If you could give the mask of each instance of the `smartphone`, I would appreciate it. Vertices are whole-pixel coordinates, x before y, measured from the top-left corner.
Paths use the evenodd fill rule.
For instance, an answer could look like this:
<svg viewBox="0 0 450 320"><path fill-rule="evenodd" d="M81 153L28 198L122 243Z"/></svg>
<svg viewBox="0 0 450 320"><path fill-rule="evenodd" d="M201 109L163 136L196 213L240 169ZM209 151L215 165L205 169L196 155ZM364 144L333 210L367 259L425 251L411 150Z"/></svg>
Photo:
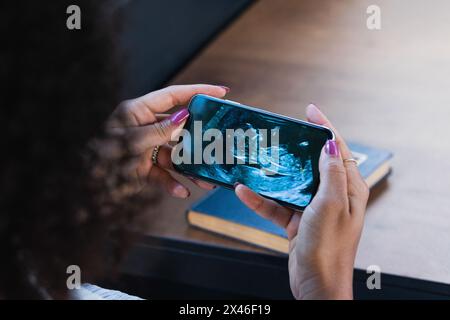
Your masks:
<svg viewBox="0 0 450 320"><path fill-rule="evenodd" d="M172 161L176 170L182 174L232 189L237 182L242 183L261 195L291 208L302 211L310 203L318 188L319 182L318 164L321 150L327 140L334 139L334 133L328 128L266 111L234 102L199 94L192 97L188 108L190 115L179 135L177 143L172 152Z"/></svg>

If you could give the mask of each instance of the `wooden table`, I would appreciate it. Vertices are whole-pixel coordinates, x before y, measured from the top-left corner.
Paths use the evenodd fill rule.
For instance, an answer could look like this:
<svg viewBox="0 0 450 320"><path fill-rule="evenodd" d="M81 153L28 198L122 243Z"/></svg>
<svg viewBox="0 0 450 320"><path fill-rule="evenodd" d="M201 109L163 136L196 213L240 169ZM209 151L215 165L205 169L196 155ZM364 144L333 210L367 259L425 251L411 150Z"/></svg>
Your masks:
<svg viewBox="0 0 450 320"><path fill-rule="evenodd" d="M367 211L366 222L357 257L356 267L365 269L370 265L378 265L383 272L442 282L450 284L450 142L448 136L450 116L450 92L449 87L450 65L450 1L403 0L369 1L265 0L256 3L223 33L174 79L174 83L208 83L228 85L232 89L229 99L295 117L304 118L304 108L310 102L316 103L330 118L346 139L391 150L395 155L393 162L393 173L388 182L373 191ZM148 210L152 224L148 229L149 234L217 244L251 250L263 250L188 227L184 215L185 209L205 192L194 189L189 201L175 200L165 196L157 210ZM366 8L373 3L381 7L381 30L371 31L366 28Z"/></svg>

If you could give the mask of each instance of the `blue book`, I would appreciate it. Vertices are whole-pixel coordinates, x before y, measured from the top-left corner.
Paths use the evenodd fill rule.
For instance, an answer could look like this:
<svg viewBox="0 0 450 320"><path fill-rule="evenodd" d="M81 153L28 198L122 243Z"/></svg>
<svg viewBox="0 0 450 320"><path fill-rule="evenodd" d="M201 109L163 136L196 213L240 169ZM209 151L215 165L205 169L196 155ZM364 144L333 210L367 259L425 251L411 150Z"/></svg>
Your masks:
<svg viewBox="0 0 450 320"><path fill-rule="evenodd" d="M279 252L288 253L288 241L284 229L267 220L262 218L242 204L239 199L235 196L234 191L223 188L217 188L195 204L188 210L187 215L188 222L193 226L226 236L244 241L258 246L263 247ZM371 188L388 176L391 171L390 159L392 158L392 154L388 151L376 148L369 147L351 142L349 146L355 159L358 161L358 166L362 175L369 186Z"/></svg>

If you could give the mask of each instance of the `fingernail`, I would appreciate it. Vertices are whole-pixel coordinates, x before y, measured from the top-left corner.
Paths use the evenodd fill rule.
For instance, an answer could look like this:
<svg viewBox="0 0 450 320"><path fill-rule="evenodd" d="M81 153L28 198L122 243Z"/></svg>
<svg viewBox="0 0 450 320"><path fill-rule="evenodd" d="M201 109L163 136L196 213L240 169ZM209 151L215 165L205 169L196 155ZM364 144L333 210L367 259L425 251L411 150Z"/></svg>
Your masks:
<svg viewBox="0 0 450 320"><path fill-rule="evenodd" d="M315 104L311 102L310 101L309 105L314 107L318 109L319 110L321 109Z"/></svg>
<svg viewBox="0 0 450 320"><path fill-rule="evenodd" d="M234 183L233 187L234 189L241 183L238 182Z"/></svg>
<svg viewBox="0 0 450 320"><path fill-rule="evenodd" d="M335 140L327 140L325 148L325 152L329 155L331 156L338 157L339 155L339 149L337 144Z"/></svg>
<svg viewBox="0 0 450 320"><path fill-rule="evenodd" d="M220 85L218 85L226 91L226 93L229 93L230 92L230 88L226 86Z"/></svg>
<svg viewBox="0 0 450 320"><path fill-rule="evenodd" d="M187 108L184 108L180 110L171 115L169 119L170 119L171 123L175 125L179 125L180 124L189 117L189 112Z"/></svg>
<svg viewBox="0 0 450 320"><path fill-rule="evenodd" d="M178 197L185 198L186 198L190 195L188 190L183 186L179 184L178 185L177 184L173 190L174 195Z"/></svg>

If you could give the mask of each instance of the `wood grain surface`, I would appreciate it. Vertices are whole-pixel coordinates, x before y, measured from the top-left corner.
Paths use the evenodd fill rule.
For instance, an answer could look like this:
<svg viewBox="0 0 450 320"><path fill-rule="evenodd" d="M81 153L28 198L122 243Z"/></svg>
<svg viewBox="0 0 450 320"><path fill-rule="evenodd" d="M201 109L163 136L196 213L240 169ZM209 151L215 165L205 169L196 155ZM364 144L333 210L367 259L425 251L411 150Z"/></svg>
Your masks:
<svg viewBox="0 0 450 320"><path fill-rule="evenodd" d="M255 4L204 50L174 79L173 83L205 83L222 84L231 87L229 99L298 118L304 118L304 108L310 102L314 102L325 112L346 139L390 150L394 153L392 177L372 192L355 267L366 268L370 265L378 265L383 272L450 283L450 144L449 140L450 102L449 78L450 72L450 2L441 0L430 1L420 0L371 1L263 0ZM148 229L149 234L178 238L252 250L260 249L188 227L183 212L205 192L193 188L193 193L188 201L174 200L165 195L157 209L148 208L152 224ZM381 30L368 30L366 26L366 9L372 3L381 6Z"/></svg>

